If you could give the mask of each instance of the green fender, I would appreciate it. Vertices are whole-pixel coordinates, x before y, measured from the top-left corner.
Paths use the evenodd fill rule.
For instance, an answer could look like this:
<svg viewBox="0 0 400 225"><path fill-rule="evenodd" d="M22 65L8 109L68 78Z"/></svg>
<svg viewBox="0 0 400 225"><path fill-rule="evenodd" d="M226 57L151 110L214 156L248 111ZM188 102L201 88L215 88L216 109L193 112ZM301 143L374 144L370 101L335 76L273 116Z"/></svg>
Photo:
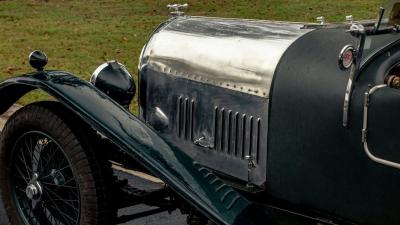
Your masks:
<svg viewBox="0 0 400 225"><path fill-rule="evenodd" d="M0 115L4 112L22 96L35 89L41 89L58 99L62 103L77 114L86 122L111 140L132 157L143 164L146 168L165 182L184 199L195 207L213 221L218 224L267 224L268 217L265 211L248 201L240 194L229 186L225 184L207 169L203 167L176 147L158 135L155 131L99 90L89 83L66 72L58 71L47 71L28 74L6 80L0 84Z"/></svg>

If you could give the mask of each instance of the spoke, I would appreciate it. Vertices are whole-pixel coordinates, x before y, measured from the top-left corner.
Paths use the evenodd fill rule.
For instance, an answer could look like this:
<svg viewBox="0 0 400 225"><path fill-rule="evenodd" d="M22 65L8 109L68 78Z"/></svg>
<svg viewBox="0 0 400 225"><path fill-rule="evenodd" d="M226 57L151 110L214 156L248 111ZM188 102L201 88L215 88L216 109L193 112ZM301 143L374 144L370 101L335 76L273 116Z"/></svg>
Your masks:
<svg viewBox="0 0 400 225"><path fill-rule="evenodd" d="M26 148L29 152L29 153L32 157L32 148L31 150L30 145L29 147L27 141L25 141L24 144Z"/></svg>
<svg viewBox="0 0 400 225"><path fill-rule="evenodd" d="M28 148L32 151L31 152L33 158L33 145L32 138L33 137L29 136L29 140L30 148Z"/></svg>
<svg viewBox="0 0 400 225"><path fill-rule="evenodd" d="M61 199L66 200L60 196L53 191L46 187L44 187L47 191L55 196L59 199ZM78 211L76 208L76 206L72 204L67 201L63 201L64 203L68 205L73 209L77 211ZM48 197L51 199L51 196Z"/></svg>
<svg viewBox="0 0 400 225"><path fill-rule="evenodd" d="M27 141L26 139L24 143L26 147L30 154L31 158L31 160L33 159L33 155L32 144L32 140L30 136L29 139L29 146Z"/></svg>
<svg viewBox="0 0 400 225"><path fill-rule="evenodd" d="M57 172L60 172L65 169L70 168L70 167L71 166L67 165L62 168L57 170Z"/></svg>
<svg viewBox="0 0 400 225"><path fill-rule="evenodd" d="M43 210L43 205L38 203L38 204L34 210L33 209L33 213L35 217L35 219L39 221L39 224L47 224L48 220L46 214L45 215L45 210Z"/></svg>
<svg viewBox="0 0 400 225"><path fill-rule="evenodd" d="M20 193L15 193L17 200L19 200L23 199L27 200L26 196L26 192L25 191L21 189L18 189L16 190L22 192Z"/></svg>
<svg viewBox="0 0 400 225"><path fill-rule="evenodd" d="M58 146L52 153L51 157L49 157L45 165L42 169L42 171L44 171L50 163L51 161L52 163L53 158L57 152L58 148Z"/></svg>
<svg viewBox="0 0 400 225"><path fill-rule="evenodd" d="M55 205L58 207L63 207L64 209L71 208L74 213L74 215L78 215L79 213L78 207L79 201L77 200L67 200L61 199L53 200L48 193L47 195L49 198L49 200L46 200L44 201ZM64 204L59 204L62 203Z"/></svg>
<svg viewBox="0 0 400 225"><path fill-rule="evenodd" d="M15 189L24 193L25 193L25 190L22 188L17 186Z"/></svg>
<svg viewBox="0 0 400 225"><path fill-rule="evenodd" d="M76 223L78 222L78 219L75 219L73 218L69 215L65 213L60 209L59 208L56 204L52 203L51 205L47 205L56 210L57 210L64 219L68 219L73 222ZM67 222L66 220L65 222ZM70 224L69 222L68 224Z"/></svg>
<svg viewBox="0 0 400 225"><path fill-rule="evenodd" d="M40 182L43 184L49 185L62 188L77 189L79 188L76 186L63 185L59 185L46 182Z"/></svg>
<svg viewBox="0 0 400 225"><path fill-rule="evenodd" d="M65 169L70 168L70 166L68 165L64 166L63 168L56 170L56 172L54 173L58 173ZM45 176L40 178L40 180L42 180L52 175L51 173Z"/></svg>
<svg viewBox="0 0 400 225"><path fill-rule="evenodd" d="M12 177L17 178L24 180L26 182L28 182L25 177L23 177L17 174L12 175L14 176Z"/></svg>
<svg viewBox="0 0 400 225"><path fill-rule="evenodd" d="M21 160L20 155L22 155L24 166L25 164L26 171L28 174L29 181L31 179L31 175L28 173L32 173L32 171L33 170L29 169L27 161L26 161L24 152L22 148L20 148L20 153L22 154L18 154L18 157L21 161L22 159Z"/></svg>
<svg viewBox="0 0 400 225"><path fill-rule="evenodd" d="M79 200L69 200L54 198L51 199L46 201L54 202L57 201L74 202L79 202Z"/></svg>
<svg viewBox="0 0 400 225"><path fill-rule="evenodd" d="M78 220L78 214L77 214L72 217L72 216L65 213L64 210L61 209L53 202L46 201L45 204L47 206L45 206L51 215L54 221L58 224L64 225L68 225L72 224L73 225L77 224ZM72 218L75 217L77 218Z"/></svg>
<svg viewBox="0 0 400 225"><path fill-rule="evenodd" d="M16 167L15 167L20 174L22 176L26 183L27 185L29 182L29 178L27 179L21 171L18 166Z"/></svg>
<svg viewBox="0 0 400 225"><path fill-rule="evenodd" d="M23 210L29 209L29 206L26 206L21 209Z"/></svg>
<svg viewBox="0 0 400 225"><path fill-rule="evenodd" d="M75 199L79 199L79 195L78 191L79 189L78 187L70 186L62 186L54 184L52 184L45 182L40 182L43 184L48 185L50 186L44 186L45 188L54 192L55 193L58 191L64 190L65 194L70 194L70 198L71 197ZM60 198L59 201L80 202L77 200L68 200L64 198ZM49 188L52 187L51 189Z"/></svg>
<svg viewBox="0 0 400 225"><path fill-rule="evenodd" d="M40 161L40 174L42 174L43 173L45 168L49 162L50 158L49 156L51 149L51 148L48 143L45 148L41 154Z"/></svg>
<svg viewBox="0 0 400 225"><path fill-rule="evenodd" d="M58 225L56 224L60 225L62 223L58 220L56 220L56 219L53 215L51 211L47 208L47 205L46 207L44 203L44 206L43 206L46 211L46 213L48 216L48 220L53 224Z"/></svg>
<svg viewBox="0 0 400 225"><path fill-rule="evenodd" d="M33 215L33 211L29 206L28 210L29 208L28 213L28 220L31 222L33 222L34 216Z"/></svg>
<svg viewBox="0 0 400 225"><path fill-rule="evenodd" d="M26 195L17 195L16 197L19 202L21 199L25 199L26 201Z"/></svg>
<svg viewBox="0 0 400 225"><path fill-rule="evenodd" d="M75 181L75 178L73 177L68 180L63 183L66 184L67 184L72 181Z"/></svg>

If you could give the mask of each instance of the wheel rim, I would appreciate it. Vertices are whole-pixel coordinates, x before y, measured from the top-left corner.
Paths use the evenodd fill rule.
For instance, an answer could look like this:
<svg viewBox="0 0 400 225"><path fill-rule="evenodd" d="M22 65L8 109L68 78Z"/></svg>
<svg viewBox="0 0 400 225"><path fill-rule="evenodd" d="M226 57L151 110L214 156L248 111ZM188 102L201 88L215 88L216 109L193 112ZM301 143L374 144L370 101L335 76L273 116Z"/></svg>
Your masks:
<svg viewBox="0 0 400 225"><path fill-rule="evenodd" d="M10 171L12 196L18 212L25 224L30 225L78 225L80 214L80 198L79 187L69 160L64 151L54 139L44 133L37 131L32 131L24 134L18 139L12 151Z"/></svg>

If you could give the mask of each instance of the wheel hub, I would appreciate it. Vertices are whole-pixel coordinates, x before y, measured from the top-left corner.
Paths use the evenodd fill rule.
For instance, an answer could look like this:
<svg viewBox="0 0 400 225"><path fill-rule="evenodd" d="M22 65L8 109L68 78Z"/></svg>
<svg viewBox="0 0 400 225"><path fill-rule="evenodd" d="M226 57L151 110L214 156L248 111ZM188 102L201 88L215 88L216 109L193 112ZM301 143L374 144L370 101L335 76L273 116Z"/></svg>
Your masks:
<svg viewBox="0 0 400 225"><path fill-rule="evenodd" d="M79 224L80 212L80 201L79 188L70 164L64 151L58 143L45 134L37 131L31 131L26 133L18 139L13 149L12 162L11 166L12 174L10 185L12 185L12 196L18 213L24 224L46 225L55 224L75 225Z"/></svg>
<svg viewBox="0 0 400 225"><path fill-rule="evenodd" d="M34 174L33 174L32 178L25 190L25 193L28 198L28 199L32 200L36 200L40 199L43 192L42 186L41 185L37 179L38 179L38 174L36 173Z"/></svg>
<svg viewBox="0 0 400 225"><path fill-rule="evenodd" d="M26 192L26 196L31 200L35 200L40 199L40 198L42 194L42 190L41 186L39 182L34 182L36 183L30 184L28 185L25 191Z"/></svg>

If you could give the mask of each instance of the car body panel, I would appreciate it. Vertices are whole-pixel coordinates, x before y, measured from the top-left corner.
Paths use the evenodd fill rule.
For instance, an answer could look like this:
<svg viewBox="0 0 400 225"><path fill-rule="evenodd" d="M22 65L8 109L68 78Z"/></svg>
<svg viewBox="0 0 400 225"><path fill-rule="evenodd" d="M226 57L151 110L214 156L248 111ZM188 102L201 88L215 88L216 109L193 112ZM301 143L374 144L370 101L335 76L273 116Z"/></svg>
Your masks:
<svg viewBox="0 0 400 225"><path fill-rule="evenodd" d="M239 179L245 184L250 180L253 185L263 186L266 179L266 165L267 131L268 109L268 99L243 93L177 77L166 76L147 67L140 71L146 74L140 79L141 98L142 109L143 120L158 131L160 135L172 142L198 162L207 167ZM244 157L253 154L256 167L248 172L248 161ZM166 121L163 126L159 125L161 120ZM160 111L164 116L165 120L160 118Z"/></svg>
<svg viewBox="0 0 400 225"><path fill-rule="evenodd" d="M254 23L262 27L268 27L271 36L276 35L286 29L302 29L299 24L244 21L224 19L182 17L174 20L156 31L144 49L139 67L140 97L140 117L150 125L159 128L158 132L199 162L215 171L238 187L250 192L263 191L261 199L273 199L315 210L362 224L392 224L400 219L395 210L395 204L400 198L393 188L400 183L395 180L396 171L372 161L363 150L362 132L364 92L372 86L382 84L386 71L366 72L371 65L380 64L377 60L381 55L396 46L399 36L396 32L377 35L367 35L360 65L362 71L354 82L354 91L351 96L348 127L343 126L343 110L346 90L351 70L341 70L338 64L339 54L346 45L357 46L358 39L346 31L350 25L313 25L311 30L301 32L280 50L263 58L274 57L278 58L272 72L258 73L271 80L259 83L264 87L252 88L267 91L265 96L232 88L230 82L220 82L219 77L214 70L207 70L207 62L201 67L182 66L212 61L219 65L225 79L235 82L235 77L241 74L230 71L236 64L225 64L224 59L233 63L231 51L222 51L216 61L213 50L220 50L210 38L229 38L243 35L250 40L263 40L265 45L275 45L251 32ZM241 56L246 58L247 65L251 67L253 60L261 64L252 68L262 68L265 62L258 60L262 55L239 51ZM241 158L231 152L236 146L237 132L246 150ZM212 58L198 57L196 49L181 47L186 45L201 46L211 54ZM390 137L377 136L371 143L386 140L389 146L396 146L397 142L393 137L396 132ZM246 156L254 157L251 146L260 142L259 157L255 157L260 163L248 160ZM236 125L235 113L244 116L248 130L242 125ZM159 110L168 121L168 126L160 128ZM397 152L391 149L386 157L395 161ZM241 45L227 42L231 49L241 49ZM260 130L252 123L250 118L261 123ZM359 207L367 202L380 207ZM375 122L370 125L376 129L384 129ZM181 138L181 129L190 131ZM209 82L194 78L203 77L204 73ZM381 184L378 179L388 181L390 185ZM382 196L378 198L365 199L365 196ZM164 33L173 33L174 37L160 35ZM372 105L371 118L376 111ZM172 48L169 43L177 39ZM240 23L241 29L234 30ZM280 28L270 28L279 24ZM370 184L370 179L374 180L374 184ZM249 78L243 74L242 79Z"/></svg>
<svg viewBox="0 0 400 225"><path fill-rule="evenodd" d="M366 50L363 67L354 85L354 91L351 97L349 124L347 128L342 126L343 102L350 71L340 71L337 63L338 54L345 45L353 44L355 40L341 30L332 30L319 30L308 34L290 47L283 58L274 80L270 112L268 147L268 178L267 186L268 194L294 204L327 212L342 218L347 218L359 224L396 224L400 219L396 205L400 200L400 194L396 189L400 186L399 171L393 168L381 165L368 158L363 148L362 137L364 94L371 87L384 83L384 78L391 67L386 63L392 59L392 65L400 62L400 58L397 53L399 48L393 45L398 40L399 34L389 34L385 36L368 36L372 44L373 51ZM398 138L389 140L385 133L391 131L387 131L374 135L373 140L378 143L385 141L390 145L398 145ZM384 129L378 123L388 124L395 117L386 115L386 120L381 120L372 114L370 118L375 129ZM399 101L399 96L394 94L388 100L395 104ZM381 46L392 43L392 47L383 51ZM373 112L378 103L372 103ZM392 123L391 128L395 130L396 124ZM380 71L374 67L383 67ZM376 99L373 95L371 102Z"/></svg>
<svg viewBox="0 0 400 225"><path fill-rule="evenodd" d="M255 185L258 189L264 186L266 181L267 135L269 97L273 76L282 56L290 45L314 29L304 29L302 23L199 17L184 16L171 19L157 28L143 49L139 61L140 117L154 127L159 127L160 120L167 121L166 128L157 130L165 137L202 164L216 171L239 180L244 185ZM190 133L190 137L180 138L183 124ZM249 160L250 156L254 167L248 170ZM161 111L166 119L160 119L157 114Z"/></svg>
<svg viewBox="0 0 400 225"><path fill-rule="evenodd" d="M295 23L253 20L195 17L184 16L175 18L155 31L145 47L140 61L139 69L145 66L153 70L170 75L200 82L262 97L268 98L271 82L276 68L283 53L295 40L313 29L301 29L303 24Z"/></svg>
<svg viewBox="0 0 400 225"><path fill-rule="evenodd" d="M379 90L372 95L369 101L368 118L368 139L367 139L369 148L372 154L380 158L400 164L400 152L398 149L398 142L392 141L400 138L400 125L396 115L400 115L400 90L392 88L386 87Z"/></svg>
<svg viewBox="0 0 400 225"><path fill-rule="evenodd" d="M6 111L9 106L27 92L34 89L39 88L49 93L81 117L88 123L111 140L153 173L162 179L175 191L214 221L221 224L234 224L236 219L242 216L240 212L247 212L246 208L251 207L251 203L230 187L226 185L214 175L180 150L161 137L151 128L146 125L117 103L89 83L65 72L55 71L33 73L7 80L0 84L0 98L5 100L1 105L1 112ZM257 220L252 222L257 225Z"/></svg>

